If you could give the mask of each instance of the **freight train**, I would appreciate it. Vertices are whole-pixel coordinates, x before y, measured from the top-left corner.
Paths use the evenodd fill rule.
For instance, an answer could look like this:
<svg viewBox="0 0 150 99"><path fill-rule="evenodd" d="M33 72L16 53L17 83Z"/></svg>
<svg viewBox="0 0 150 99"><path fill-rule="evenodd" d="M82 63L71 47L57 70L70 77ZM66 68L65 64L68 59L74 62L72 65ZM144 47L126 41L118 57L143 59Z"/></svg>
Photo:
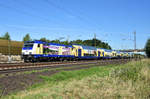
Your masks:
<svg viewBox="0 0 150 99"><path fill-rule="evenodd" d="M68 60L74 60L97 59L113 59L126 58L130 58L131 56L132 55L126 52L123 52L112 50L105 49L101 48L91 47L93 46L77 45L79 44L66 45L53 43L49 43L40 41L28 41L26 42L25 42L23 47L22 50L22 60L23 58L25 62L31 62L44 61L48 61L61 60L59 61Z"/></svg>

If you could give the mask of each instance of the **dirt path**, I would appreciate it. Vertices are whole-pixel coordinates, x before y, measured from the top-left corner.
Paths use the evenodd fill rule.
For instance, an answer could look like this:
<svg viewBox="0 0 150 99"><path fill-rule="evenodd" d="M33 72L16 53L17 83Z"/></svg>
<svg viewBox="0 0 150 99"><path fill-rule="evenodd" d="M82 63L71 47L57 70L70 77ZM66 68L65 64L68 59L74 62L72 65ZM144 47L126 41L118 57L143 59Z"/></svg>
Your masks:
<svg viewBox="0 0 150 99"><path fill-rule="evenodd" d="M0 78L0 85L1 95L5 95L15 92L22 90L23 90L34 84L39 83L44 81L39 77L39 75L48 76L56 73L59 71L46 71L44 72L36 72L29 74L24 74L12 76L4 77Z"/></svg>

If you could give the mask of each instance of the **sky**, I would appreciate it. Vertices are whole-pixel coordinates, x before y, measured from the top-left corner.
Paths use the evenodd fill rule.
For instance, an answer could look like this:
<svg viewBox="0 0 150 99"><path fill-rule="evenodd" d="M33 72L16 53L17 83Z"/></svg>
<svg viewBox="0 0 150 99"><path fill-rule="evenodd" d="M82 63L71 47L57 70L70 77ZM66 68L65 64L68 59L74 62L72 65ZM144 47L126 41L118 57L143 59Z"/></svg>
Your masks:
<svg viewBox="0 0 150 99"><path fill-rule="evenodd" d="M93 35L96 34L96 38L101 40L110 44L113 49L134 49L134 41L133 43L134 36L133 34L136 30L137 42L137 48L139 49L144 48L146 42L149 37L150 39L150 0L0 0L0 36L3 36L8 31L12 40L22 41L23 38L28 32L33 39L39 39L45 37L50 40L59 39L63 37L62 41L67 39L71 40L82 39L82 40L91 39L95 36Z"/></svg>

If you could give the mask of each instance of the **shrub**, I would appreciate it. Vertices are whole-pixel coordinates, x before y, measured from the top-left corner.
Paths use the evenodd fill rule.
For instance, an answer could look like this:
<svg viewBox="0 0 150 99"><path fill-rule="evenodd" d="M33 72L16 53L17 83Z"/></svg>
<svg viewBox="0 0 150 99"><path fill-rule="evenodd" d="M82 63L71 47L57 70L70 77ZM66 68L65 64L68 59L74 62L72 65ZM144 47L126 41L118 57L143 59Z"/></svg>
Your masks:
<svg viewBox="0 0 150 99"><path fill-rule="evenodd" d="M148 39L148 40L145 47L146 54L149 59L150 57L150 39Z"/></svg>

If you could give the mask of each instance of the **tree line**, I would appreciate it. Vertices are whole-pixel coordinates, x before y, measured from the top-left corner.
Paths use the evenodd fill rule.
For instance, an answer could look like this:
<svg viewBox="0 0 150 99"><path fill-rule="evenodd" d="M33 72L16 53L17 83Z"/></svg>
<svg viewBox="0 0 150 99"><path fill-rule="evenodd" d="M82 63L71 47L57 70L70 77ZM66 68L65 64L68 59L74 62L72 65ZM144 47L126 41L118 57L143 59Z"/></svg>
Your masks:
<svg viewBox="0 0 150 99"><path fill-rule="evenodd" d="M10 36L8 32L7 32L1 37L0 38L0 39L7 40L11 40Z"/></svg>
<svg viewBox="0 0 150 99"><path fill-rule="evenodd" d="M55 40L50 40L44 37L39 39L32 39L29 34L26 34L23 38L23 40L21 41L25 42L26 41L39 40L44 42L55 43L67 45L76 44L84 45L93 46L100 48L112 49L111 48L111 46L107 43L101 41L101 40L93 38L94 39L84 40L79 40L81 39L71 41L65 40L67 41L61 41L57 39ZM7 32L2 36L1 35L0 39L9 40L11 40L10 36L8 32Z"/></svg>
<svg viewBox="0 0 150 99"><path fill-rule="evenodd" d="M81 39L71 41L65 40L67 41L61 41L57 39L55 40L50 40L44 37L42 38L39 39L39 40L44 42L55 43L67 45L76 44L84 45L93 46L99 48L111 49L111 46L107 43L101 41L101 40L93 38L94 39L84 40L79 40ZM32 40L29 34L27 34L23 39L23 41L31 41Z"/></svg>

